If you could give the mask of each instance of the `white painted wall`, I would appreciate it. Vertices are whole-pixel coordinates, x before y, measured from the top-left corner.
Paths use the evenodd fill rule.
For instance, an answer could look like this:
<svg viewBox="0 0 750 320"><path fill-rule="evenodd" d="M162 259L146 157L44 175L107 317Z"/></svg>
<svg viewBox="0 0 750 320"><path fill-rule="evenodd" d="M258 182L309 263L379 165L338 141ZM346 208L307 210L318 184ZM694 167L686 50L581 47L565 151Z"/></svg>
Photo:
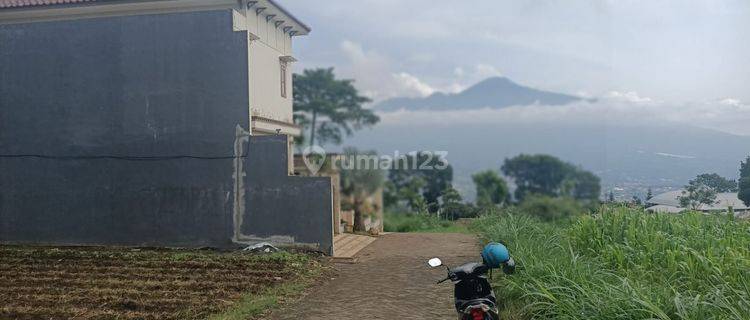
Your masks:
<svg viewBox="0 0 750 320"><path fill-rule="evenodd" d="M248 42L249 62L249 87L250 115L293 124L293 101L291 63L287 63L286 74L286 97L281 96L281 56L292 56L292 42L290 34L282 30L287 24L275 25L276 21L289 18L278 15L267 21L265 13L257 14L253 7L242 12L235 12L235 21L235 29L246 29L250 38L258 37L259 39ZM298 129L277 124L277 129L281 129L281 133L296 135L300 133ZM255 131L268 129L257 127Z"/></svg>
<svg viewBox="0 0 750 320"><path fill-rule="evenodd" d="M250 104L251 114L263 117L290 123L292 122L292 92L290 66L287 66L286 76L287 78L286 84L287 90L286 98L281 96L281 63L279 58L283 53L263 42L259 41L252 41L249 45L249 57L250 79L249 84Z"/></svg>

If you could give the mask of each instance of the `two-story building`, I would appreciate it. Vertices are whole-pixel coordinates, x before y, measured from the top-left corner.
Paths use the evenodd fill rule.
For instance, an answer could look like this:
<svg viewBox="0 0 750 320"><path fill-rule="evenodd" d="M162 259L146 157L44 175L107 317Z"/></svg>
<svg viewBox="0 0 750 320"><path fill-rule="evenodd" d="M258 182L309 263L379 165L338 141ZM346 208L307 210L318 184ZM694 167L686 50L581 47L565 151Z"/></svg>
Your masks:
<svg viewBox="0 0 750 320"><path fill-rule="evenodd" d="M228 246L264 241L314 247L331 253L332 247L331 179L289 176L293 169L290 136L298 135L301 129L292 122L292 39L307 34L311 29L273 0L0 0L0 242L15 243Z"/></svg>

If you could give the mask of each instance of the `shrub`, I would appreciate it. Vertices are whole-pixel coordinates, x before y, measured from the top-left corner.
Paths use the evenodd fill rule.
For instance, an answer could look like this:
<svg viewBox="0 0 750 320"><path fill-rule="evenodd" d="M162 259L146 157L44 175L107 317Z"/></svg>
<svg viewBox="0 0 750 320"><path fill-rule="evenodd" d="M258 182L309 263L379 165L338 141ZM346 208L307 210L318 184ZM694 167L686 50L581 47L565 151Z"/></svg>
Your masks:
<svg viewBox="0 0 750 320"><path fill-rule="evenodd" d="M386 214L384 221L384 231L389 232L408 232L429 231L433 231L452 227L452 222L446 220L440 219L435 216L424 214Z"/></svg>
<svg viewBox="0 0 750 320"><path fill-rule="evenodd" d="M534 196L529 196L520 204L519 209L522 212L529 215L537 217L545 221L551 221L575 216L585 211L584 210L581 204L572 198L567 198L553 197L538 195L532 195Z"/></svg>
<svg viewBox="0 0 750 320"><path fill-rule="evenodd" d="M480 211L478 208L470 204L462 203L450 203L444 205L441 212L441 216L445 217L446 219L453 220L464 218L474 218L478 216Z"/></svg>

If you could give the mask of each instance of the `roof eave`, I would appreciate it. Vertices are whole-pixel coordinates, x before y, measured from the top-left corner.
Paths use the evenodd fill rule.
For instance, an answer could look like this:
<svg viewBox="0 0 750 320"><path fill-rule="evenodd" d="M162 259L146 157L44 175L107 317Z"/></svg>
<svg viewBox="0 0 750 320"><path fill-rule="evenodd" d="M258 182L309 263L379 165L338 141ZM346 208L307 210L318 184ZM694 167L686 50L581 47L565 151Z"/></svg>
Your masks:
<svg viewBox="0 0 750 320"><path fill-rule="evenodd" d="M284 14L294 21L303 31L304 32L298 32L297 35L306 35L310 33L311 32L311 28L303 22L297 18L282 6L276 1L274 0L267 0L269 3L277 8Z"/></svg>

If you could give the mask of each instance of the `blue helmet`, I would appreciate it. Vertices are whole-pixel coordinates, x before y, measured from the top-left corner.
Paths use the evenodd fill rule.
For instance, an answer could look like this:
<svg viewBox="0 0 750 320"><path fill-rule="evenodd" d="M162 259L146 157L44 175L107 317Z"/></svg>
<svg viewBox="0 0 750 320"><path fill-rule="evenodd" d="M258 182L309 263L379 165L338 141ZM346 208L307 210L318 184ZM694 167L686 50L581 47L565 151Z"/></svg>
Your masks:
<svg viewBox="0 0 750 320"><path fill-rule="evenodd" d="M491 268L499 268L503 264L510 260L510 254L507 248L502 244L493 242L486 245L482 251L481 255L483 259L485 265Z"/></svg>

